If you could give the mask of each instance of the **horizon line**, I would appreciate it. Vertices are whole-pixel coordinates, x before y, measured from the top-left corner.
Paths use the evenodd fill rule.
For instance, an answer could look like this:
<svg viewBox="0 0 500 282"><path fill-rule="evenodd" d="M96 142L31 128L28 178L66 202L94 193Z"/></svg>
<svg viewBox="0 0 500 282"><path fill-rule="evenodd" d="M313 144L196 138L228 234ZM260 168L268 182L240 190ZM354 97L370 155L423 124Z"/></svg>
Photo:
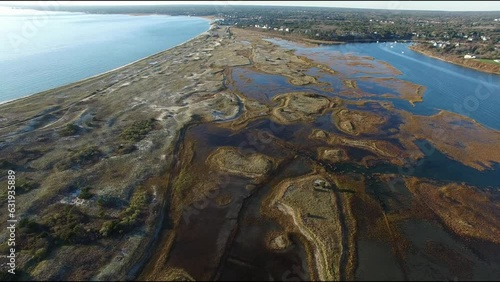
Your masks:
<svg viewBox="0 0 500 282"><path fill-rule="evenodd" d="M389 11L426 12L455 12L462 13L485 12L500 12L500 10L460 10L430 9L406 9L402 7L387 8L371 7L341 7L327 6L309 5L301 4L304 2L297 3L300 5L290 5L290 3L285 2L284 6L271 0L269 4L263 3L246 3L243 1L236 1L239 3L228 3L231 2L237 2L235 1L212 1L208 3L201 1L195 3L176 1L172 1L165 3L161 1L126 2L124 3L108 3L114 1L102 1L98 2L88 1L47 1L32 3L29 1L23 2L5 1L4 3L0 2L0 6L15 8L30 8L34 9L35 7L44 9L52 7L120 7L149 6L149 7L170 6L220 6L273 7L302 8L319 8L342 9ZM393 5L399 5L399 1L386 1L394 3ZM57 2L53 4L49 4L46 2Z"/></svg>

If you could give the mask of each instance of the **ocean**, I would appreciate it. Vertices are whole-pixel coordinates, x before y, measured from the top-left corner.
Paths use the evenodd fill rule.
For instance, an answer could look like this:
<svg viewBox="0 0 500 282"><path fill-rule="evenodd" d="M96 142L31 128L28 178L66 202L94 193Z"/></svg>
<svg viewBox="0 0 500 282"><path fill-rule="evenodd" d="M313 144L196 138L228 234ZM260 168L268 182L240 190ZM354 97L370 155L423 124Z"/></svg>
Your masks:
<svg viewBox="0 0 500 282"><path fill-rule="evenodd" d="M141 16L109 14L105 15L63 12L50 12L0 7L0 99L0 103L54 88L105 72L178 45L195 37L209 28L209 20L201 18L182 16L150 15Z"/></svg>

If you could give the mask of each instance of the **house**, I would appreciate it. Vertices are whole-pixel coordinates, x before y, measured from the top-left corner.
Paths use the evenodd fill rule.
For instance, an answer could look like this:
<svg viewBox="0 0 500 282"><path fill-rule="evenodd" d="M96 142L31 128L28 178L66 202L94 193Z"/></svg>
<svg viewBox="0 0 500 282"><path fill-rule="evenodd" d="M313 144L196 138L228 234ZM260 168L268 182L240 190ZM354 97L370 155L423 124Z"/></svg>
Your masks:
<svg viewBox="0 0 500 282"><path fill-rule="evenodd" d="M468 54L467 53L464 57L464 59L475 59L476 57L476 56Z"/></svg>

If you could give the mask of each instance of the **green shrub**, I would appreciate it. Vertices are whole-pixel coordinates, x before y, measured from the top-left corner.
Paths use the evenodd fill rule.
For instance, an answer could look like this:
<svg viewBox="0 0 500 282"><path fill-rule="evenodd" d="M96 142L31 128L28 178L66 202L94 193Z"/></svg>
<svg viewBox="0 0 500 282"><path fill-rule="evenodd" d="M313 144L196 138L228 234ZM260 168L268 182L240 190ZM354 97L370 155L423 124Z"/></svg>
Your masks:
<svg viewBox="0 0 500 282"><path fill-rule="evenodd" d="M121 220L119 226L126 228L134 226L138 222L138 218L146 206L147 202L147 196L144 191L140 191L135 193L131 198L129 206L125 210L121 212L120 216Z"/></svg>
<svg viewBox="0 0 500 282"><path fill-rule="evenodd" d="M55 212L45 217L44 218L43 224L48 228L48 232L51 238L53 238L56 242L61 243L66 243L85 242L90 240L86 231L82 229L82 224L85 224L88 220L88 216L80 211L77 207L65 206L58 210L60 212Z"/></svg>
<svg viewBox="0 0 500 282"><path fill-rule="evenodd" d="M99 158L102 154L102 152L95 146L91 146L89 147L85 147L73 154L72 153L71 159L72 163L80 164L84 164L90 162L91 162Z"/></svg>
<svg viewBox="0 0 500 282"><path fill-rule="evenodd" d="M78 132L79 126L76 125L72 123L70 123L66 125L66 127L59 132L61 136L70 136L74 135Z"/></svg>
<svg viewBox="0 0 500 282"><path fill-rule="evenodd" d="M16 182L16 193L26 193L30 191L39 187L40 186L39 184L29 180L18 180L20 181Z"/></svg>
<svg viewBox="0 0 500 282"><path fill-rule="evenodd" d="M93 195L90 191L90 187L86 187L82 189L81 189L78 197L82 199L90 199Z"/></svg>
<svg viewBox="0 0 500 282"><path fill-rule="evenodd" d="M128 231L138 225L142 218L141 216L147 206L148 198L146 192L140 191L134 194L131 199L128 207L119 214L119 218L116 220L112 220L104 222L99 232L103 237L109 236L114 233L118 233L120 234Z"/></svg>
<svg viewBox="0 0 500 282"><path fill-rule="evenodd" d="M34 258L36 261L40 261L44 259L46 257L47 253L47 249L46 247L42 247L42 248L37 249L34 254Z"/></svg>
<svg viewBox="0 0 500 282"><path fill-rule="evenodd" d="M155 120L154 119L150 119L148 120L144 120L135 122L132 124L128 126L121 132L120 137L120 138L126 142L137 142L141 140L152 130L153 130L155 124Z"/></svg>
<svg viewBox="0 0 500 282"><path fill-rule="evenodd" d="M36 233L42 229L42 225L41 227L35 220L26 218L22 218L19 223L19 228L23 231L21 232L27 234Z"/></svg>
<svg viewBox="0 0 500 282"><path fill-rule="evenodd" d="M74 166L83 166L92 164L98 161L103 154L96 146L89 146L81 148L77 151L70 153L68 157L57 164L56 167L63 170L68 169Z"/></svg>
<svg viewBox="0 0 500 282"><path fill-rule="evenodd" d="M120 155L124 155L133 152L135 149L136 151L136 146L132 144L126 144L124 145L119 145L116 151L117 154Z"/></svg>
<svg viewBox="0 0 500 282"><path fill-rule="evenodd" d="M103 223L101 228L99 231L99 232L103 237L107 237L108 236L115 230L117 223L117 222L113 220L114 221L107 221Z"/></svg>
<svg viewBox="0 0 500 282"><path fill-rule="evenodd" d="M121 205L123 201L120 199L119 198L108 195L102 195L97 197L97 203L100 207L105 208L117 208Z"/></svg>

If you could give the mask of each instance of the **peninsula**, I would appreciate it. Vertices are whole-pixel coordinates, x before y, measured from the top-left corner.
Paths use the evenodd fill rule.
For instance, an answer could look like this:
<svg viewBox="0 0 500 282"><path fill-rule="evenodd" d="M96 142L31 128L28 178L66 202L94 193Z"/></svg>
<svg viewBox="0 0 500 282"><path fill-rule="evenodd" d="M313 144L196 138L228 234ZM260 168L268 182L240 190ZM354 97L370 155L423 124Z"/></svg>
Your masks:
<svg viewBox="0 0 500 282"><path fill-rule="evenodd" d="M394 77L402 71L372 57L331 53L322 60L298 54L292 49L283 47L271 36L250 30L213 24L210 30L187 42L111 72L0 105L0 169L15 171L18 226L17 278L26 280L282 280L445 279L498 279L500 262L498 182L500 132L483 126L467 117L445 111L430 115L416 115L398 107L398 103L418 103L425 99L425 87ZM448 175L420 174L419 167L439 161L468 174L466 182ZM360 87L372 83L392 90L378 97ZM0 217L7 218L7 193L3 188ZM346 66L354 72L369 74L361 77L350 76L338 69ZM10 246L2 243L0 250L6 254ZM0 180L5 184L8 174L2 174ZM8 230L3 229L0 233L5 239ZM7 273L1 279L12 279Z"/></svg>

